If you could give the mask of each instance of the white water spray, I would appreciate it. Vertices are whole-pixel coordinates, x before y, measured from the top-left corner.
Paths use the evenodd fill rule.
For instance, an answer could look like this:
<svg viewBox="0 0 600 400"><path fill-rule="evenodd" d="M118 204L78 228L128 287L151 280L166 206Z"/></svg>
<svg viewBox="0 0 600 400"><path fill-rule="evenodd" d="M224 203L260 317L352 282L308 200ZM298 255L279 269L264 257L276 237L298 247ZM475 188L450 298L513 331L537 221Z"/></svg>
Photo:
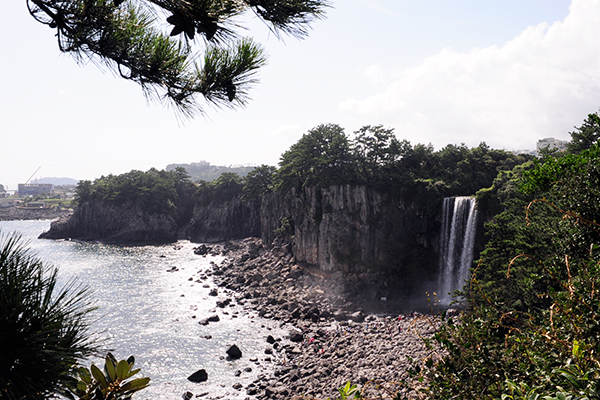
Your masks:
<svg viewBox="0 0 600 400"><path fill-rule="evenodd" d="M467 197L444 198L443 204L439 267L438 298L442 305L448 305L452 299L451 293L462 288L465 281L469 276L469 270L472 264L475 239L477 213L475 207L476 203L474 198Z"/></svg>

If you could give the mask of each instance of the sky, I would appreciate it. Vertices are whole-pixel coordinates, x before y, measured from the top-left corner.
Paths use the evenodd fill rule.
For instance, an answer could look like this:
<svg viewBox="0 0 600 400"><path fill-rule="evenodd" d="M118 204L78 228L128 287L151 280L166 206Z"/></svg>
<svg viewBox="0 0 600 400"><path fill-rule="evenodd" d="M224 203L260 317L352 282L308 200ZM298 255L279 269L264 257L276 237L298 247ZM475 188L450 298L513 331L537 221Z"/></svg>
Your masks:
<svg viewBox="0 0 600 400"><path fill-rule="evenodd" d="M448 144L463 144L473 147L484 141L493 148L512 150L535 149L536 141L547 136L568 141L570 132L600 107L600 0L334 0L325 20L315 22L308 37L302 41L289 37L280 42L260 21L250 20L248 34L265 47L270 63L258 75L260 82L250 90L252 100L244 109L217 109L205 105L206 114L184 121L170 108L145 98L139 86L91 63L78 64L70 55L60 53L53 30L35 21L28 13L25 0L0 0L0 183L12 191L40 168L33 178L62 177L92 180L104 175L154 168L162 169L172 163L189 163L204 160L214 165L277 165L280 155L312 128L325 123L339 124L349 136L364 125L380 125L393 129L398 138L442 148Z"/></svg>

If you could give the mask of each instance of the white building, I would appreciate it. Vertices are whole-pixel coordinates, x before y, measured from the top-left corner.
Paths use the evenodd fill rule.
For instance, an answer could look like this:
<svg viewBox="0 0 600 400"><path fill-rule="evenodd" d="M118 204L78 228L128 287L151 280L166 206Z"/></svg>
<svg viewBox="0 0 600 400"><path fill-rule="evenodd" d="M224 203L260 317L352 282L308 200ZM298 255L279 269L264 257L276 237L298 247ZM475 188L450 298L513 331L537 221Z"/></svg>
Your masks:
<svg viewBox="0 0 600 400"><path fill-rule="evenodd" d="M545 149L552 150L556 149L559 151L565 151L567 148L568 141L564 141L560 140L550 137L551 138L546 138L538 140L536 147L537 152L539 155L540 150Z"/></svg>

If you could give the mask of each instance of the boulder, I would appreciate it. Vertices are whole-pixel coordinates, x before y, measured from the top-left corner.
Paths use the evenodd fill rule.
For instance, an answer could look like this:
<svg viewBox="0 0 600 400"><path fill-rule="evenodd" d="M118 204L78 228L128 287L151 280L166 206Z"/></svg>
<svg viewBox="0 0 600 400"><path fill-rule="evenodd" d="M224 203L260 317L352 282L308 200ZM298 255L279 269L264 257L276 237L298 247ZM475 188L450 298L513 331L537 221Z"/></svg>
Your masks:
<svg viewBox="0 0 600 400"><path fill-rule="evenodd" d="M302 342L304 338L302 334L297 332L290 332L290 341L295 342Z"/></svg>
<svg viewBox="0 0 600 400"><path fill-rule="evenodd" d="M192 382L197 383L207 381L208 377L208 375L205 369L200 369L188 377L187 379Z"/></svg>
<svg viewBox="0 0 600 400"><path fill-rule="evenodd" d="M209 253L210 250L211 252L211 248L206 246L206 245L203 244L196 248L194 248L194 254L199 255L205 255Z"/></svg>
<svg viewBox="0 0 600 400"><path fill-rule="evenodd" d="M238 359L242 357L242 353L238 346L234 344L228 349L226 353L232 359Z"/></svg>
<svg viewBox="0 0 600 400"><path fill-rule="evenodd" d="M364 321L365 319L365 314L361 311L357 311L355 312L350 314L349 316L352 321L360 323Z"/></svg>
<svg viewBox="0 0 600 400"><path fill-rule="evenodd" d="M222 308L224 308L231 303L231 299L229 298L222 300L217 300L216 303L217 307Z"/></svg>

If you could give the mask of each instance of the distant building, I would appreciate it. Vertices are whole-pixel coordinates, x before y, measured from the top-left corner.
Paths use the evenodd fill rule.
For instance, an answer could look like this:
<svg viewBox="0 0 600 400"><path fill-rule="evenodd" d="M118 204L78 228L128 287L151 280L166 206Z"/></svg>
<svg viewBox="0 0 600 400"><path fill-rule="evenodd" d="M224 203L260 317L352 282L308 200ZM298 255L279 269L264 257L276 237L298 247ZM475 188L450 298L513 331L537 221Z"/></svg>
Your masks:
<svg viewBox="0 0 600 400"><path fill-rule="evenodd" d="M1 199L0 200L0 208L6 208L13 207L20 203L21 201L17 199L11 198L3 198Z"/></svg>
<svg viewBox="0 0 600 400"><path fill-rule="evenodd" d="M52 193L53 189L53 184L44 184L33 183L29 184L18 184L18 196L28 196L30 195L34 196L42 194L48 194Z"/></svg>
<svg viewBox="0 0 600 400"><path fill-rule="evenodd" d="M538 140L536 148L538 154L543 149L553 150L556 149L559 151L565 151L567 148L568 141L564 141L560 140L550 137L551 138L546 138Z"/></svg>

